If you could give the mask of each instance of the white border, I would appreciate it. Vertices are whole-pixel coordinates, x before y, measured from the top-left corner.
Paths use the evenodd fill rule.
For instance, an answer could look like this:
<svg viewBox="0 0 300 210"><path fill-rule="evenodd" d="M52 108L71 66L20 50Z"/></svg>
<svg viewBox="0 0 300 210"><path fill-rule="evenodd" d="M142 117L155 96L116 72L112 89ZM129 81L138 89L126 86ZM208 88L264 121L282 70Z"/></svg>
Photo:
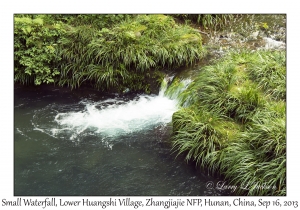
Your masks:
<svg viewBox="0 0 300 210"><path fill-rule="evenodd" d="M1 28L0 42L1 50L1 78L0 82L1 100L1 124L0 155L1 153L0 164L1 169L0 176L0 207L2 204L2 199L14 200L17 198L13 196L13 85L13 14L16 13L236 13L280 13L287 14L287 166L287 197L278 197L281 201L288 200L299 200L297 195L300 187L297 177L300 174L298 161L299 155L299 139L297 135L300 109L298 87L300 80L299 74L300 70L299 60L299 41L300 37L299 22L300 20L295 1L280 1L276 0L228 1L221 0L207 1L180 1L176 0L170 1L155 0L147 1L136 0L132 1L113 0L101 1L92 0L78 1L62 1L54 0L48 1L32 0L20 1L13 0L9 1L2 1L0 14ZM244 197L241 199L253 200L258 201L258 199L271 200L276 200L276 197ZM212 200L227 200L232 201L236 197L208 197ZM72 200L81 200L81 197L63 197L61 198ZM91 199L104 199L109 197L88 197ZM144 200L148 197L132 197L136 200L140 199ZM161 197L162 200L167 200L172 197ZM37 197L40 201L45 197ZM210 208L213 209L220 209L220 207ZM175 200L182 197L174 197ZM121 208L110 208L108 209L119 209Z"/></svg>

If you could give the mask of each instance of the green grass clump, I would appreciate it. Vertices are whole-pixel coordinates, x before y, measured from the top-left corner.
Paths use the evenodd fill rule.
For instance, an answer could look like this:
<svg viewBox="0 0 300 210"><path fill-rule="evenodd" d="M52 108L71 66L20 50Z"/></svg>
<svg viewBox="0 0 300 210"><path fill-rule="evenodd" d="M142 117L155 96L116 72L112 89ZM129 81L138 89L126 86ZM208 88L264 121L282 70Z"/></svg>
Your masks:
<svg viewBox="0 0 300 210"><path fill-rule="evenodd" d="M244 51L240 53L233 53L200 70L199 74L191 84L182 94L181 105L185 104L185 108L174 113L173 120L174 133L173 140L173 150L186 156L186 160L192 160L202 167L224 175L231 183L240 187L236 194L245 195L285 195L286 191L286 133L285 72L285 53L274 51L264 51L250 52Z"/></svg>
<svg viewBox="0 0 300 210"><path fill-rule="evenodd" d="M275 53L269 54L265 52L259 53L258 55L260 59L257 59L257 63L252 63L249 65L250 75L253 80L258 83L259 87L265 90L266 94L270 94L275 100L286 100L286 81L285 52L280 51L276 51Z"/></svg>
<svg viewBox="0 0 300 210"><path fill-rule="evenodd" d="M190 92L195 92L196 94L191 95L192 99L190 99L201 106L227 117L232 118L241 122L247 122L253 114L255 109L264 105L265 100L261 91L253 82L248 79L248 75L245 71L245 66L239 64L235 64L226 60L213 66L208 66L203 69L200 76L196 78L192 85L188 88Z"/></svg>
<svg viewBox="0 0 300 210"><path fill-rule="evenodd" d="M192 28L186 25L177 25L172 16L162 15L66 15L15 15L15 81L29 84L33 82L37 85L44 83L54 83L61 86L66 85L76 89L83 84L90 84L98 89L105 91L116 91L121 92L126 89L134 91L141 91L150 92L150 86L159 85L156 81L161 80L161 72L169 69L192 64L203 57L205 51L202 46L202 36Z"/></svg>
<svg viewBox="0 0 300 210"><path fill-rule="evenodd" d="M182 109L174 114L172 119L174 132L175 134L173 137L173 147L174 151L176 151L178 155L184 153L187 161L191 160L195 162L202 167L209 167L206 163L207 159L213 156L216 151L216 147L220 147L220 134L213 128L212 124L212 120L207 119L208 115L204 113L200 114L196 113L189 109ZM200 120L200 116L202 119Z"/></svg>
<svg viewBox="0 0 300 210"><path fill-rule="evenodd" d="M97 88L105 90L112 89L117 89L117 91L128 88L132 90L141 90L147 87L147 80L156 76L154 69L170 68L175 66L190 65L198 59L202 57L204 51L201 44L201 36L193 31L190 27L176 25L172 17L161 15L139 15L132 19L123 21L111 28L103 28L100 30L86 26L71 28L65 39L62 40L62 46L61 55L65 64L61 69L62 74L58 84L68 84L75 88L81 85L82 82L91 81Z"/></svg>
<svg viewBox="0 0 300 210"><path fill-rule="evenodd" d="M223 28L227 26L235 17L237 15L229 14L177 14L173 16L176 17L187 22L191 21L190 22L199 24L205 28L213 28L214 30Z"/></svg>
<svg viewBox="0 0 300 210"><path fill-rule="evenodd" d="M99 38L92 41L89 46L88 53L95 55L95 61L104 65L113 63L117 67L123 64L127 68L134 68L142 72L152 68L170 66L180 66L192 63L203 56L203 49L201 43L201 36L188 26L178 26L170 16L160 15L138 15L135 19L122 22L111 29L102 29L99 33Z"/></svg>
<svg viewBox="0 0 300 210"><path fill-rule="evenodd" d="M286 96L286 68L285 64L286 60L286 55L284 51L259 51L255 53L247 53L246 51L238 54L232 54L233 62L240 64L244 64L248 75L251 80L255 82L258 86L260 88L267 94L271 96L275 100L285 100Z"/></svg>
<svg viewBox="0 0 300 210"><path fill-rule="evenodd" d="M222 156L224 157L221 164L222 171L225 176L233 185L247 186L247 190L243 189L239 189L239 194L254 195L286 195L286 129L285 118L276 118L271 116L266 109L263 115L255 116L253 120L254 121L245 131L241 132L237 139L224 150ZM272 188L262 187L264 186L268 186Z"/></svg>
<svg viewBox="0 0 300 210"><path fill-rule="evenodd" d="M224 118L216 113L209 112L204 109L196 109L193 107L189 108L183 108L174 114L172 118L174 135L173 138L173 150L180 154L185 154L185 159L188 161L195 161L197 165L203 168L207 168L214 173L219 170L219 159L220 151L225 148L238 132L240 130L240 126L232 121L224 119Z"/></svg>

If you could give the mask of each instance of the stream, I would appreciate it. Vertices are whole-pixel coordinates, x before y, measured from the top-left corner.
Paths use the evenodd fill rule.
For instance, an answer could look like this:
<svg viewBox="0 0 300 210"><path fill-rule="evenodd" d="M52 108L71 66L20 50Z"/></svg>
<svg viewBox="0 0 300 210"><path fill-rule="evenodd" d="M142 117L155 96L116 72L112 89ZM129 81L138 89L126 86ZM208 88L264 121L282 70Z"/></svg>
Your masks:
<svg viewBox="0 0 300 210"><path fill-rule="evenodd" d="M139 195L221 195L226 192L212 189L207 190L205 184L209 181L218 181L217 177L208 176L205 172L198 169L192 164L187 164L181 156L177 157L171 151L170 137L172 129L169 124L172 118L172 114L178 109L175 99L170 99L164 95L162 89L159 95L127 95L122 97L118 96L100 95L97 91L89 89L83 89L70 92L68 89L43 86L34 88L15 85L14 93L15 99L14 112L14 152L15 156L14 175L14 196L21 195Z"/></svg>

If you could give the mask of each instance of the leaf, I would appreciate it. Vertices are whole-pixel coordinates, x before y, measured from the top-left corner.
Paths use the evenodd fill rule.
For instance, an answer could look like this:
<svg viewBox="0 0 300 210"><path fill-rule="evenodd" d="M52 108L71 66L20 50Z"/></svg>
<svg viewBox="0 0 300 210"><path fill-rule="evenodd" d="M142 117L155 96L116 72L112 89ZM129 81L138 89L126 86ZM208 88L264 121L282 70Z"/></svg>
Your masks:
<svg viewBox="0 0 300 210"><path fill-rule="evenodd" d="M31 75L31 71L30 70L26 70L25 73Z"/></svg>
<svg viewBox="0 0 300 210"><path fill-rule="evenodd" d="M35 20L34 18L32 22L38 25L43 25L43 21L44 23L43 19L39 18L36 18Z"/></svg>

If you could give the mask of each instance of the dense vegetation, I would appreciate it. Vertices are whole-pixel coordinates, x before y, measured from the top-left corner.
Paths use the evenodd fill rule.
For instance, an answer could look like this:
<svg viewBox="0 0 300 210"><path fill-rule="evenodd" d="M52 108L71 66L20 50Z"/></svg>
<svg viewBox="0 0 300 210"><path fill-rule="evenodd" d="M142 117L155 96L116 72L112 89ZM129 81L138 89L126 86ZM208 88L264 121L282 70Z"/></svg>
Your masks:
<svg viewBox="0 0 300 210"><path fill-rule="evenodd" d="M232 185L248 188L248 190L239 188L238 194L255 195L286 195L286 127L285 123L286 97L286 88L285 79L286 75L285 58L285 52L275 51L264 51L246 52L231 53L214 64L204 67L196 78L186 91L181 94L181 103L186 105L173 115L173 127L174 131L173 142L173 149L179 154L184 154L187 160L195 161L199 166L207 169L211 172L225 175Z"/></svg>
<svg viewBox="0 0 300 210"><path fill-rule="evenodd" d="M187 23L193 23L206 29L213 29L215 30L220 29L227 26L230 22L231 21L238 17L238 15L226 14L174 14L173 16L177 18L182 20Z"/></svg>
<svg viewBox="0 0 300 210"><path fill-rule="evenodd" d="M241 190L235 193L242 195L286 195L286 65L285 51L267 51L261 50L253 52L245 50L238 52L232 52L211 64L200 69L197 76L188 88L179 94L176 87L182 84L177 77L165 93L171 97L178 97L182 108L173 115L173 135L172 140L174 152L185 156L187 161L193 161L202 168L208 169L210 173L221 174L233 185L248 187L248 190ZM176 15L16 15L14 21L14 75L15 82L30 85L49 84L77 88L84 84L89 85L103 91L123 92L129 90L150 93L160 86L164 73L182 66L194 64L206 54L202 44L202 38L198 31L191 27L186 23L197 24L204 28L222 28L236 17L232 15Z"/></svg>
<svg viewBox="0 0 300 210"><path fill-rule="evenodd" d="M204 50L202 46L201 35L192 28L186 25L177 25L172 16L160 15L36 15L16 15L15 20L14 38L15 46L15 82L39 85L43 83L53 83L61 86L67 85L75 89L84 83L89 84L100 90L121 92L126 89L150 92L150 86L153 82L158 87L162 77L162 72L168 69L192 64L204 56Z"/></svg>

